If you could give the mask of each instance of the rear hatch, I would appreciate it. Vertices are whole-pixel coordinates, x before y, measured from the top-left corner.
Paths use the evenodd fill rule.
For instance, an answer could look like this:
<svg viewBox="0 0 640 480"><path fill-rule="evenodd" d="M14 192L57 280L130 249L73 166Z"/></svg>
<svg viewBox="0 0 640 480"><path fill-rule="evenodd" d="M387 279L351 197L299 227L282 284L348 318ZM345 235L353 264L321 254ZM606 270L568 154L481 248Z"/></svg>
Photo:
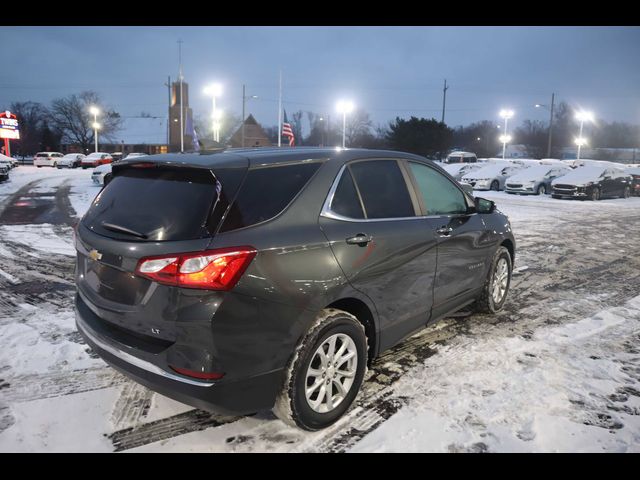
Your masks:
<svg viewBox="0 0 640 480"><path fill-rule="evenodd" d="M113 179L97 196L79 225L76 238L77 260L77 282L80 299L101 319L130 331L146 334L156 325L159 337L171 341L175 339L175 329L169 325L177 318L181 304L178 300L180 288L159 284L134 273L141 258L145 257L206 250L238 188L246 172L248 161L237 157L212 168L200 165L158 160L152 161L125 162L113 168ZM192 294L196 298L200 293L194 290Z"/></svg>

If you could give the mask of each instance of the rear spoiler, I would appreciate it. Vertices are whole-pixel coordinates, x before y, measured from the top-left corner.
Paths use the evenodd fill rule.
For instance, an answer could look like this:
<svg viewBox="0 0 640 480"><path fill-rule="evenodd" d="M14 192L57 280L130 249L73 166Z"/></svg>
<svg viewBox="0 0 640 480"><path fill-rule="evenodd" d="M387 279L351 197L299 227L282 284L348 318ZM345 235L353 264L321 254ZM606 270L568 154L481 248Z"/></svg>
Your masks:
<svg viewBox="0 0 640 480"><path fill-rule="evenodd" d="M248 158L236 155L226 153L224 154L207 155L193 154L177 154L155 155L130 159L125 159L112 163L112 172L114 176L123 170L130 168L184 168L213 170L217 168L242 167L249 168L249 162Z"/></svg>

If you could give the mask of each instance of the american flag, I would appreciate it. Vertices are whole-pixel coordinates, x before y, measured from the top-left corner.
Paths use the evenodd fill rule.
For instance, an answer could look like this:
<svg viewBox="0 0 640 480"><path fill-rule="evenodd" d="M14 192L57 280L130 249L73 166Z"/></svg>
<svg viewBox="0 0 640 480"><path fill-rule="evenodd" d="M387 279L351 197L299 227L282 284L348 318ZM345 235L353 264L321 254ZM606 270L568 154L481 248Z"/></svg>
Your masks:
<svg viewBox="0 0 640 480"><path fill-rule="evenodd" d="M295 136L294 134L290 123L288 123L286 112L285 110L284 113L284 121L282 127L282 135L286 137L289 137L289 146L294 146L295 144Z"/></svg>

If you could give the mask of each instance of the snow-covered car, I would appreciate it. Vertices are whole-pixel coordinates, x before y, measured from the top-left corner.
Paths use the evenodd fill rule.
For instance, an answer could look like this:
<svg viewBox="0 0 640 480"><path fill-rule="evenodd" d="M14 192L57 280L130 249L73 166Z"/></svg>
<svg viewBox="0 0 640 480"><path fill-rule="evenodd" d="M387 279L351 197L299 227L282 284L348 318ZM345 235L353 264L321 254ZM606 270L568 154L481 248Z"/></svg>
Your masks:
<svg viewBox="0 0 640 480"><path fill-rule="evenodd" d="M82 168L84 169L92 167L96 167L113 162L113 158L110 153L100 152L95 152L88 155L82 159L81 164Z"/></svg>
<svg viewBox="0 0 640 480"><path fill-rule="evenodd" d="M39 152L35 154L33 165L39 168L44 166L57 167L57 162L65 156L59 152Z"/></svg>
<svg viewBox="0 0 640 480"><path fill-rule="evenodd" d="M0 166L2 166L6 167L7 171L13 168L17 165L14 163L14 159L3 154L0 154Z"/></svg>
<svg viewBox="0 0 640 480"><path fill-rule="evenodd" d="M504 189L506 179L514 175L519 171L525 168L523 165L511 163L505 164L500 161L495 163L490 163L482 168L473 171L463 176L460 181L472 185L475 190L492 190L496 191Z"/></svg>
<svg viewBox="0 0 640 480"><path fill-rule="evenodd" d="M459 182L463 176L464 176L472 171L477 170L486 166L486 164L482 163L455 163L451 164L443 164L442 167L448 173L455 179Z"/></svg>
<svg viewBox="0 0 640 480"><path fill-rule="evenodd" d="M444 161L445 164L466 163L476 163L478 160L476 154L471 152L458 151L454 151L449 154Z"/></svg>
<svg viewBox="0 0 640 480"><path fill-rule="evenodd" d="M632 177L631 194L635 196L640 196L640 166L634 166L632 167L627 167L626 172L630 174Z"/></svg>
<svg viewBox="0 0 640 480"><path fill-rule="evenodd" d="M552 198L574 198L595 200L599 200L604 197L617 197L628 198L631 193L631 189L633 178L630 174L618 168L611 168L600 166L589 166L579 167L567 174L552 181Z"/></svg>
<svg viewBox="0 0 640 480"><path fill-rule="evenodd" d="M83 158L86 156L78 153L71 153L65 155L57 161L57 168L64 168L62 167L71 168L76 168L80 166Z"/></svg>
<svg viewBox="0 0 640 480"><path fill-rule="evenodd" d="M94 169L91 177L94 184L102 186L105 185L105 177L108 175L110 178L112 170L112 164L111 163L107 164L101 165ZM107 182L108 184L108 179Z"/></svg>
<svg viewBox="0 0 640 480"><path fill-rule="evenodd" d="M9 169L5 164L1 163L0 164L0 181L4 181L4 180L8 179L9 175Z"/></svg>
<svg viewBox="0 0 640 480"><path fill-rule="evenodd" d="M508 178L505 184L505 192L513 194L530 194L543 195L551 192L551 182L555 179L571 172L571 168L565 165L536 165L525 169Z"/></svg>
<svg viewBox="0 0 640 480"><path fill-rule="evenodd" d="M139 152L131 152L124 158L129 159L131 159L141 157L148 156L148 154Z"/></svg>

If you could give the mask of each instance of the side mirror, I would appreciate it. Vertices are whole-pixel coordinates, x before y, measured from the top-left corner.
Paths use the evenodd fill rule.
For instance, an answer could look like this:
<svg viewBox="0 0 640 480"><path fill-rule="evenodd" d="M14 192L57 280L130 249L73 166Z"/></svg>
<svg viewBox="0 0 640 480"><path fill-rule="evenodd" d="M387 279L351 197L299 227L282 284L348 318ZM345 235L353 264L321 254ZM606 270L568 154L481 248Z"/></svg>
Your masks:
<svg viewBox="0 0 640 480"><path fill-rule="evenodd" d="M477 213L493 213L496 207L495 202L479 197L475 197L474 200Z"/></svg>

